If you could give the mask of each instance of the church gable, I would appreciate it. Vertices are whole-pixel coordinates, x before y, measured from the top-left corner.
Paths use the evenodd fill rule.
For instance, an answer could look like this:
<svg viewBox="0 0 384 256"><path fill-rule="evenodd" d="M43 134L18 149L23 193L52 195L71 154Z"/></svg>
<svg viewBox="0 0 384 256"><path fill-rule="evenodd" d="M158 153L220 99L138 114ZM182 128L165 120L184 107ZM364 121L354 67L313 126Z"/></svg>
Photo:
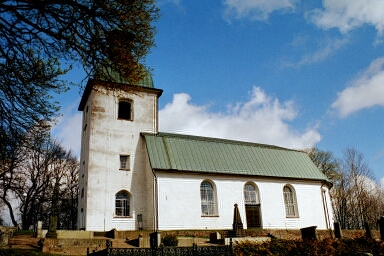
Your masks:
<svg viewBox="0 0 384 256"><path fill-rule="evenodd" d="M203 137L163 133L151 134L143 133L145 140L151 165L154 170L165 170L208 173L236 175L258 176L282 178L286 178L327 181L327 178L312 162L306 153L298 151L274 146L236 141Z"/></svg>

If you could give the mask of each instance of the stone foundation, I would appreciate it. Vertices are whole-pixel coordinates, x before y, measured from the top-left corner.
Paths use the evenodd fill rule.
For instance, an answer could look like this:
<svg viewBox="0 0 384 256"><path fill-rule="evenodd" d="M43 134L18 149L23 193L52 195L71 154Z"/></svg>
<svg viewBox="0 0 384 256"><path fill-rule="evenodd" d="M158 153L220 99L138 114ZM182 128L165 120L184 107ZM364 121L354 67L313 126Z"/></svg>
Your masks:
<svg viewBox="0 0 384 256"><path fill-rule="evenodd" d="M106 248L106 243L107 239L97 238L99 239L80 239L76 238L68 239L57 239L45 238L40 241L41 251L48 253L59 253L63 254L67 251L75 249L77 250L82 249L85 255L88 247L91 251L93 250L98 251Z"/></svg>

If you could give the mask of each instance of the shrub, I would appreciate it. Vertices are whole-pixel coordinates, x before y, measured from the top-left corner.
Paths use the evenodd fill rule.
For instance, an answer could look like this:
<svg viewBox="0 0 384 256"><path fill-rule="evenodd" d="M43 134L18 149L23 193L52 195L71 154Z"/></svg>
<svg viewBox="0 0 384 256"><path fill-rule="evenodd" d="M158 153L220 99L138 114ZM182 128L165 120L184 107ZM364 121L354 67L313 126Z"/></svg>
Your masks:
<svg viewBox="0 0 384 256"><path fill-rule="evenodd" d="M37 251L38 250L24 249L8 249L0 248L0 256L49 256L50 254Z"/></svg>
<svg viewBox="0 0 384 256"><path fill-rule="evenodd" d="M305 256L312 255L317 256L334 255L338 255L342 256L346 255L350 256L355 255L362 255L363 252L367 252L374 255L383 256L384 254L384 243L376 241L372 239L359 238L357 239L349 239L335 240L331 239L315 240L289 240L275 239L269 242L261 243L256 243L244 242L234 245L234 254L237 256L275 255L282 256L288 256L293 255L298 256L302 255Z"/></svg>
<svg viewBox="0 0 384 256"><path fill-rule="evenodd" d="M162 244L165 246L177 246L178 244L178 240L176 236L177 235L166 234L168 235L165 235L162 239Z"/></svg>

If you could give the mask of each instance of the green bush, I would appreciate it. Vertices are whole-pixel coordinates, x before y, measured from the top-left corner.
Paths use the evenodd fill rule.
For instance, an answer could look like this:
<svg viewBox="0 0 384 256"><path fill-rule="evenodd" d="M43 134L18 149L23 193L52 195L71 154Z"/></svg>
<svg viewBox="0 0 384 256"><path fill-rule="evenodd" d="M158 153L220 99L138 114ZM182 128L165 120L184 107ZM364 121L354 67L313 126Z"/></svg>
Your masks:
<svg viewBox="0 0 384 256"><path fill-rule="evenodd" d="M15 234L20 235L31 235L35 234L35 231L31 230L17 230L15 233Z"/></svg>
<svg viewBox="0 0 384 256"><path fill-rule="evenodd" d="M177 235L166 234L168 235L165 235L162 239L162 244L165 246L177 246L178 244L178 240L176 236Z"/></svg>
<svg viewBox="0 0 384 256"><path fill-rule="evenodd" d="M237 256L254 256L258 255L265 256L270 255L285 256L289 256L293 255L298 256L324 256L328 255L343 256L347 256L362 255L363 252L367 252L379 256L384 256L384 243L372 239L359 238L355 239L349 239L335 240L331 239L315 240L285 240L275 239L269 242L261 243L242 242L234 246L234 254Z"/></svg>

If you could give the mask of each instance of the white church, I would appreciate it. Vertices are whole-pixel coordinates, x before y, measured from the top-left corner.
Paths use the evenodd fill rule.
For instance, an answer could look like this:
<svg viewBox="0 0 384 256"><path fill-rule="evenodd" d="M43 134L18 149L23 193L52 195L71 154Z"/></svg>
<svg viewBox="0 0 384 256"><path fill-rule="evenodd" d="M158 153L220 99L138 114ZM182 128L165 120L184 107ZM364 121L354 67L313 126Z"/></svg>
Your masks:
<svg viewBox="0 0 384 256"><path fill-rule="evenodd" d="M296 229L312 226L322 229L330 229L333 215L329 193L331 186L324 174L317 169L306 153L276 146L213 138L158 132L158 100L163 90L154 88L151 76L148 74L140 83L133 85L121 79L115 84L98 80L89 79L79 106L79 111L83 112L79 189L78 225L79 229L92 231L127 230L227 230L232 228L234 204L238 205L244 228L285 229ZM106 90L110 85L121 89L110 91Z"/></svg>

